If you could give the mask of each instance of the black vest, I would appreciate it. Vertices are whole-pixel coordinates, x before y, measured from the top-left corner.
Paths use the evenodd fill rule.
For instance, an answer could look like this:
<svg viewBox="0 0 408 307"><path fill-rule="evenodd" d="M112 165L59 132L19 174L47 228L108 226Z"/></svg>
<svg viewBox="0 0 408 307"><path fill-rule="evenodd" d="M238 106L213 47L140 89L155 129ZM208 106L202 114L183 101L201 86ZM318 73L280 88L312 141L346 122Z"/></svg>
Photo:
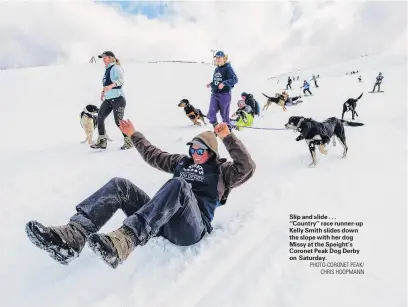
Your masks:
<svg viewBox="0 0 408 307"><path fill-rule="evenodd" d="M103 80L103 86L108 86L112 84L113 83L110 77L110 72L114 65L112 65L105 70L105 74ZM121 86L117 86L112 89L119 89L123 87Z"/></svg>
<svg viewBox="0 0 408 307"><path fill-rule="evenodd" d="M191 184L193 192L197 200L201 213L210 221L212 221L216 207L220 205L218 191L217 186L218 188L219 171L216 163L210 163L198 165L190 158L182 159L176 168L173 177L179 177L184 179Z"/></svg>

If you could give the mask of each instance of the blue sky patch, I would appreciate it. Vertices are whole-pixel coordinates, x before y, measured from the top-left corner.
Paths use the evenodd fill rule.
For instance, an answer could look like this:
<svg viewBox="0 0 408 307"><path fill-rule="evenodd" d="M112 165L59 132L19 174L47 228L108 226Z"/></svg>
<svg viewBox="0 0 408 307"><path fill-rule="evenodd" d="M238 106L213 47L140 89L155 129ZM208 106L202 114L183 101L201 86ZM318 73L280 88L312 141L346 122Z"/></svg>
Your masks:
<svg viewBox="0 0 408 307"><path fill-rule="evenodd" d="M169 9L169 2L165 1L96 1L105 5L106 5L120 8L124 13L133 14L140 14L144 15L150 19L158 18L166 13Z"/></svg>

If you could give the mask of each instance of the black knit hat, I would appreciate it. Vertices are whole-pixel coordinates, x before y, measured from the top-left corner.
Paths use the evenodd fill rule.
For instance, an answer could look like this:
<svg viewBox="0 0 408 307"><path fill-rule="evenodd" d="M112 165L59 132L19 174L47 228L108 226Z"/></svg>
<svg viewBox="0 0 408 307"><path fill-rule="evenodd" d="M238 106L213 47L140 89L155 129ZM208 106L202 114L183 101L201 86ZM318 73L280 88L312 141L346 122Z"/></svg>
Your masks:
<svg viewBox="0 0 408 307"><path fill-rule="evenodd" d="M244 92L242 92L241 97L243 96L246 97L248 96L248 93Z"/></svg>

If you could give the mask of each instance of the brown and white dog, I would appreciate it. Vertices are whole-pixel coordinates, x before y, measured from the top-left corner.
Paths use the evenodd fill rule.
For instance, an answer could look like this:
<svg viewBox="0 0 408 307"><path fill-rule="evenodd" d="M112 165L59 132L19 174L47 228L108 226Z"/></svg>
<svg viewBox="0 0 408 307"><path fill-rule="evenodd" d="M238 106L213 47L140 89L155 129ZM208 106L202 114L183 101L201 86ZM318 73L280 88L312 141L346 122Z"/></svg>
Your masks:
<svg viewBox="0 0 408 307"><path fill-rule="evenodd" d="M285 93L281 93L283 94L276 93L275 97L271 97L266 95L267 94L262 93L264 96L268 98L262 110L267 110L273 102L274 103L282 107L283 111L286 111L287 109L285 106L285 102L287 98L287 94Z"/></svg>
<svg viewBox="0 0 408 307"><path fill-rule="evenodd" d="M190 103L188 99L183 99L179 102L178 106L181 107L183 107L187 117L191 118L190 119L193 123L195 125L201 126L201 122L198 120L201 120L205 125L208 123L206 123L204 118L206 117L202 112L200 109L196 108L193 107Z"/></svg>

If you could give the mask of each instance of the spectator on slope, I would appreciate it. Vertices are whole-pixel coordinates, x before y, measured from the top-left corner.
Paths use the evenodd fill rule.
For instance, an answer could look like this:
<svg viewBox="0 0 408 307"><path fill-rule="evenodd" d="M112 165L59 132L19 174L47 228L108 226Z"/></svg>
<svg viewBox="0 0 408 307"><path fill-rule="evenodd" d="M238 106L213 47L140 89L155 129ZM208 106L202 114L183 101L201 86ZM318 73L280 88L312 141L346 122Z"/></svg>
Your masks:
<svg viewBox="0 0 408 307"><path fill-rule="evenodd" d="M254 117L253 109L247 104L246 104L244 100L239 100L237 104L238 108L236 112L231 116L231 122L237 130L241 130L241 127L248 127L252 126Z"/></svg>
<svg viewBox="0 0 408 307"><path fill-rule="evenodd" d="M211 97L209 109L207 116L209 121L213 126L217 126L217 114L219 110L223 121L230 127L230 115L231 91L234 86L239 81L231 65L228 61L228 58L223 51L219 51L215 54L216 62L217 66L213 74L213 80L207 84L207 88L211 88Z"/></svg>
<svg viewBox="0 0 408 307"><path fill-rule="evenodd" d="M373 89L372 92L374 92L376 87L378 86L378 88L377 92L379 92L381 89L380 88L383 78L384 78L381 72L380 72L378 76L376 77L376 81Z"/></svg>
<svg viewBox="0 0 408 307"><path fill-rule="evenodd" d="M231 190L243 184L253 176L256 166L242 142L229 130L226 123L221 123L211 131L202 132L187 143L188 147L188 155L167 153L154 146L139 132L134 127L129 120L120 122L120 130L130 137L135 147L145 161L153 167L173 175L173 178L167 181L152 198L127 179L113 178L102 187L76 206L76 212L66 225L46 227L37 221L29 221L26 226L26 233L33 244L49 253L52 258L64 265L78 257L87 241L90 248L114 269L126 260L135 247L144 245L152 236L162 236L174 244L182 246L193 245L200 241L206 233L211 233L212 229L211 223L216 208L225 203ZM120 228L107 234L97 233L120 208L127 215ZM231 162L219 157L217 136L221 139L233 161Z"/></svg>
<svg viewBox="0 0 408 307"><path fill-rule="evenodd" d="M115 123L119 128L120 122L124 116L124 112L126 105L126 101L123 89L122 89L124 82L123 69L121 68L119 60L115 57L114 53L110 51L106 51L97 57L104 59L103 60L105 67L105 73L103 79L103 88L100 97L102 103L99 109L98 116L98 133L99 135L96 144L91 145L91 148L96 149L106 149L107 145L107 137L105 127L105 120L112 111L113 111ZM121 149L130 149L133 145L129 137L127 137L123 132L124 139L124 143Z"/></svg>
<svg viewBox="0 0 408 307"><path fill-rule="evenodd" d="M289 76L288 78L288 81L286 82L288 82L286 86L286 89L288 89L288 86L291 90L292 88L291 89L292 80Z"/></svg>
<svg viewBox="0 0 408 307"><path fill-rule="evenodd" d="M245 102L246 105L250 106L252 110L251 115L252 113L252 116L258 115L259 117L260 113L260 108L259 104L254 98L252 94L249 94L245 92L244 91L241 95L241 99Z"/></svg>
<svg viewBox="0 0 408 307"><path fill-rule="evenodd" d="M313 75L311 80L313 80L315 84L315 87L318 88L319 87L317 83L317 79L315 75Z"/></svg>
<svg viewBox="0 0 408 307"><path fill-rule="evenodd" d="M306 94L306 90L311 96L312 94L310 90L310 85L305 79L303 85L301 88L303 88L303 93Z"/></svg>

